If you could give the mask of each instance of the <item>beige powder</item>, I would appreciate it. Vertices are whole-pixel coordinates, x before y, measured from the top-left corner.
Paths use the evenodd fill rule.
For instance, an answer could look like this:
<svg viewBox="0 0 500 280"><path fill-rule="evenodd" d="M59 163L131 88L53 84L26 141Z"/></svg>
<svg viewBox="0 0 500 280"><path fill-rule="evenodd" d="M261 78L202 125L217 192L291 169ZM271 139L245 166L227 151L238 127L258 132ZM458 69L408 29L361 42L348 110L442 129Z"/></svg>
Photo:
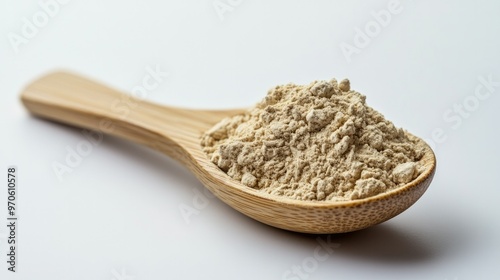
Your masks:
<svg viewBox="0 0 500 280"><path fill-rule="evenodd" d="M315 81L307 85L288 84L276 87L270 90L265 98L253 108L243 114L224 119L203 135L201 142L204 150L212 161L231 177L250 187L275 195L301 200L350 200L370 197L406 184L416 178L422 170L418 163L424 152L423 144L396 127L379 113L366 105L364 95L351 90L349 80L344 80L339 83L334 79L330 81Z"/></svg>

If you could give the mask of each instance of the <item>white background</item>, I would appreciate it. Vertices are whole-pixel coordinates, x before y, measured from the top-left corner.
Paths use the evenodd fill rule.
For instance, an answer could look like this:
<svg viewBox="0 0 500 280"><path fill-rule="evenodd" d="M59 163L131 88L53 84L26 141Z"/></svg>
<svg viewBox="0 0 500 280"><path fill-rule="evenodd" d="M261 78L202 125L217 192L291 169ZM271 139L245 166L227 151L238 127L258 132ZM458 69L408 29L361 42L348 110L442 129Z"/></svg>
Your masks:
<svg viewBox="0 0 500 280"><path fill-rule="evenodd" d="M500 279L500 219L498 215L500 194L499 125L500 85L488 92L478 77L500 81L500 4L496 1L419 1L401 0L399 9L385 26L373 25L374 15L387 8L389 1L211 1L91 1L73 0L53 7L46 24L42 14L46 13L38 1L3 0L0 5L0 171L5 179L7 165L18 166L18 261L16 274L7 271L6 184L2 179L0 191L0 279L409 279ZM196 191L204 188L186 169L163 155L137 145L107 135L77 167L59 180L52 167L54 162L64 163L69 150L86 140L78 129L31 117L18 100L22 88L39 75L58 69L68 69L100 81L126 92L141 84L149 66L170 73L145 99L162 104L194 108L229 108L250 106L262 98L271 86L288 82L307 83L315 79L349 78L353 89L367 95L367 102L397 124L424 138L433 140L438 163L436 176L428 191L412 208L390 221L360 232L320 237L339 244L326 260L314 260L314 250L318 247L317 236L293 233L269 227L244 216L217 200L204 195L207 202L195 215L184 218L178 207L195 207ZM363 29L372 27L369 41L355 43L356 28ZM23 35L23 26L34 22L33 15L39 16L37 30ZM359 49L347 57L341 48L343 43ZM292 274L293 266L301 267L302 274ZM20 44L10 41L17 36L25 38ZM480 101L474 94L478 86L483 97ZM464 103L464 112L454 111Z"/></svg>

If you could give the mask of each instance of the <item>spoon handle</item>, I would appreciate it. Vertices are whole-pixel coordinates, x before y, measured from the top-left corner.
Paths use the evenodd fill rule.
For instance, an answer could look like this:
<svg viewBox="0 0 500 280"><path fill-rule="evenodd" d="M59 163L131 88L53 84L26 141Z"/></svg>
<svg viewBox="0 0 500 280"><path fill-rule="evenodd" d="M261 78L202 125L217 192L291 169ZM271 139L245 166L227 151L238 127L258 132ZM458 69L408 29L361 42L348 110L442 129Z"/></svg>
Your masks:
<svg viewBox="0 0 500 280"><path fill-rule="evenodd" d="M40 78L26 87L21 95L22 102L32 114L55 121L121 137L156 149L184 163L186 154L180 146L187 145L200 145L196 141L201 133L221 118L216 112L188 110L156 105L122 93L103 85L79 76L65 72L55 72Z"/></svg>

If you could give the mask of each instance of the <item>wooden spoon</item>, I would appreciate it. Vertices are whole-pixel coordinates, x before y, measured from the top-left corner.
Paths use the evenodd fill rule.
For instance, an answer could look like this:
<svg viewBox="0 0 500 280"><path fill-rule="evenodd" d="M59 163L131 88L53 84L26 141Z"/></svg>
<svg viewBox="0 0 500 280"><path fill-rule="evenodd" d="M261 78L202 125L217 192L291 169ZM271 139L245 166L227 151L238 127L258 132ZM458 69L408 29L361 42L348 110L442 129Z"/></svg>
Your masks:
<svg viewBox="0 0 500 280"><path fill-rule="evenodd" d="M43 77L30 84L22 93L21 99L30 112L37 116L72 125L100 131L146 145L177 160L191 170L200 181L215 195L230 206L246 215L266 224L276 227L293 231L318 234L347 232L362 229L385 221L404 211L419 199L428 187L434 175L436 163L434 153L426 144L427 152L420 162L426 169L414 181L402 187L368 198L344 202L314 201L301 201L267 194L246 186L228 176L209 160L200 145L200 135L225 117L240 113L244 110L209 111L205 110L193 110L162 106L138 100L98 83L70 73L56 72Z"/></svg>

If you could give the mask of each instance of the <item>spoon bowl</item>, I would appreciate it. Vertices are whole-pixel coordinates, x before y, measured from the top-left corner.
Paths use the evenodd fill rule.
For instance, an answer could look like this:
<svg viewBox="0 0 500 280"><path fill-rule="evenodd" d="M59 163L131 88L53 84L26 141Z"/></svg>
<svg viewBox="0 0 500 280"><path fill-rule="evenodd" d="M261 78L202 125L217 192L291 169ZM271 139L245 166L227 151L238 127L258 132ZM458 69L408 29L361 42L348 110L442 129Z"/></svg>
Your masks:
<svg viewBox="0 0 500 280"><path fill-rule="evenodd" d="M298 232L320 234L348 232L362 229L385 221L399 214L415 203L423 194L431 183L436 167L436 162L434 154L429 146L425 144L426 152L420 163L425 169L415 180L399 188L372 197L349 201L301 201L268 194L246 186L231 178L210 161L200 146L200 138L203 133L225 117L241 113L245 110L229 110L219 111L183 109L157 105L120 92L80 76L65 72L55 72L42 77L28 85L21 94L21 101L33 115L55 121L86 128L121 137L150 147L175 159L185 166L216 196L228 205L244 214L261 222L275 227ZM409 138L424 141L408 133Z"/></svg>

